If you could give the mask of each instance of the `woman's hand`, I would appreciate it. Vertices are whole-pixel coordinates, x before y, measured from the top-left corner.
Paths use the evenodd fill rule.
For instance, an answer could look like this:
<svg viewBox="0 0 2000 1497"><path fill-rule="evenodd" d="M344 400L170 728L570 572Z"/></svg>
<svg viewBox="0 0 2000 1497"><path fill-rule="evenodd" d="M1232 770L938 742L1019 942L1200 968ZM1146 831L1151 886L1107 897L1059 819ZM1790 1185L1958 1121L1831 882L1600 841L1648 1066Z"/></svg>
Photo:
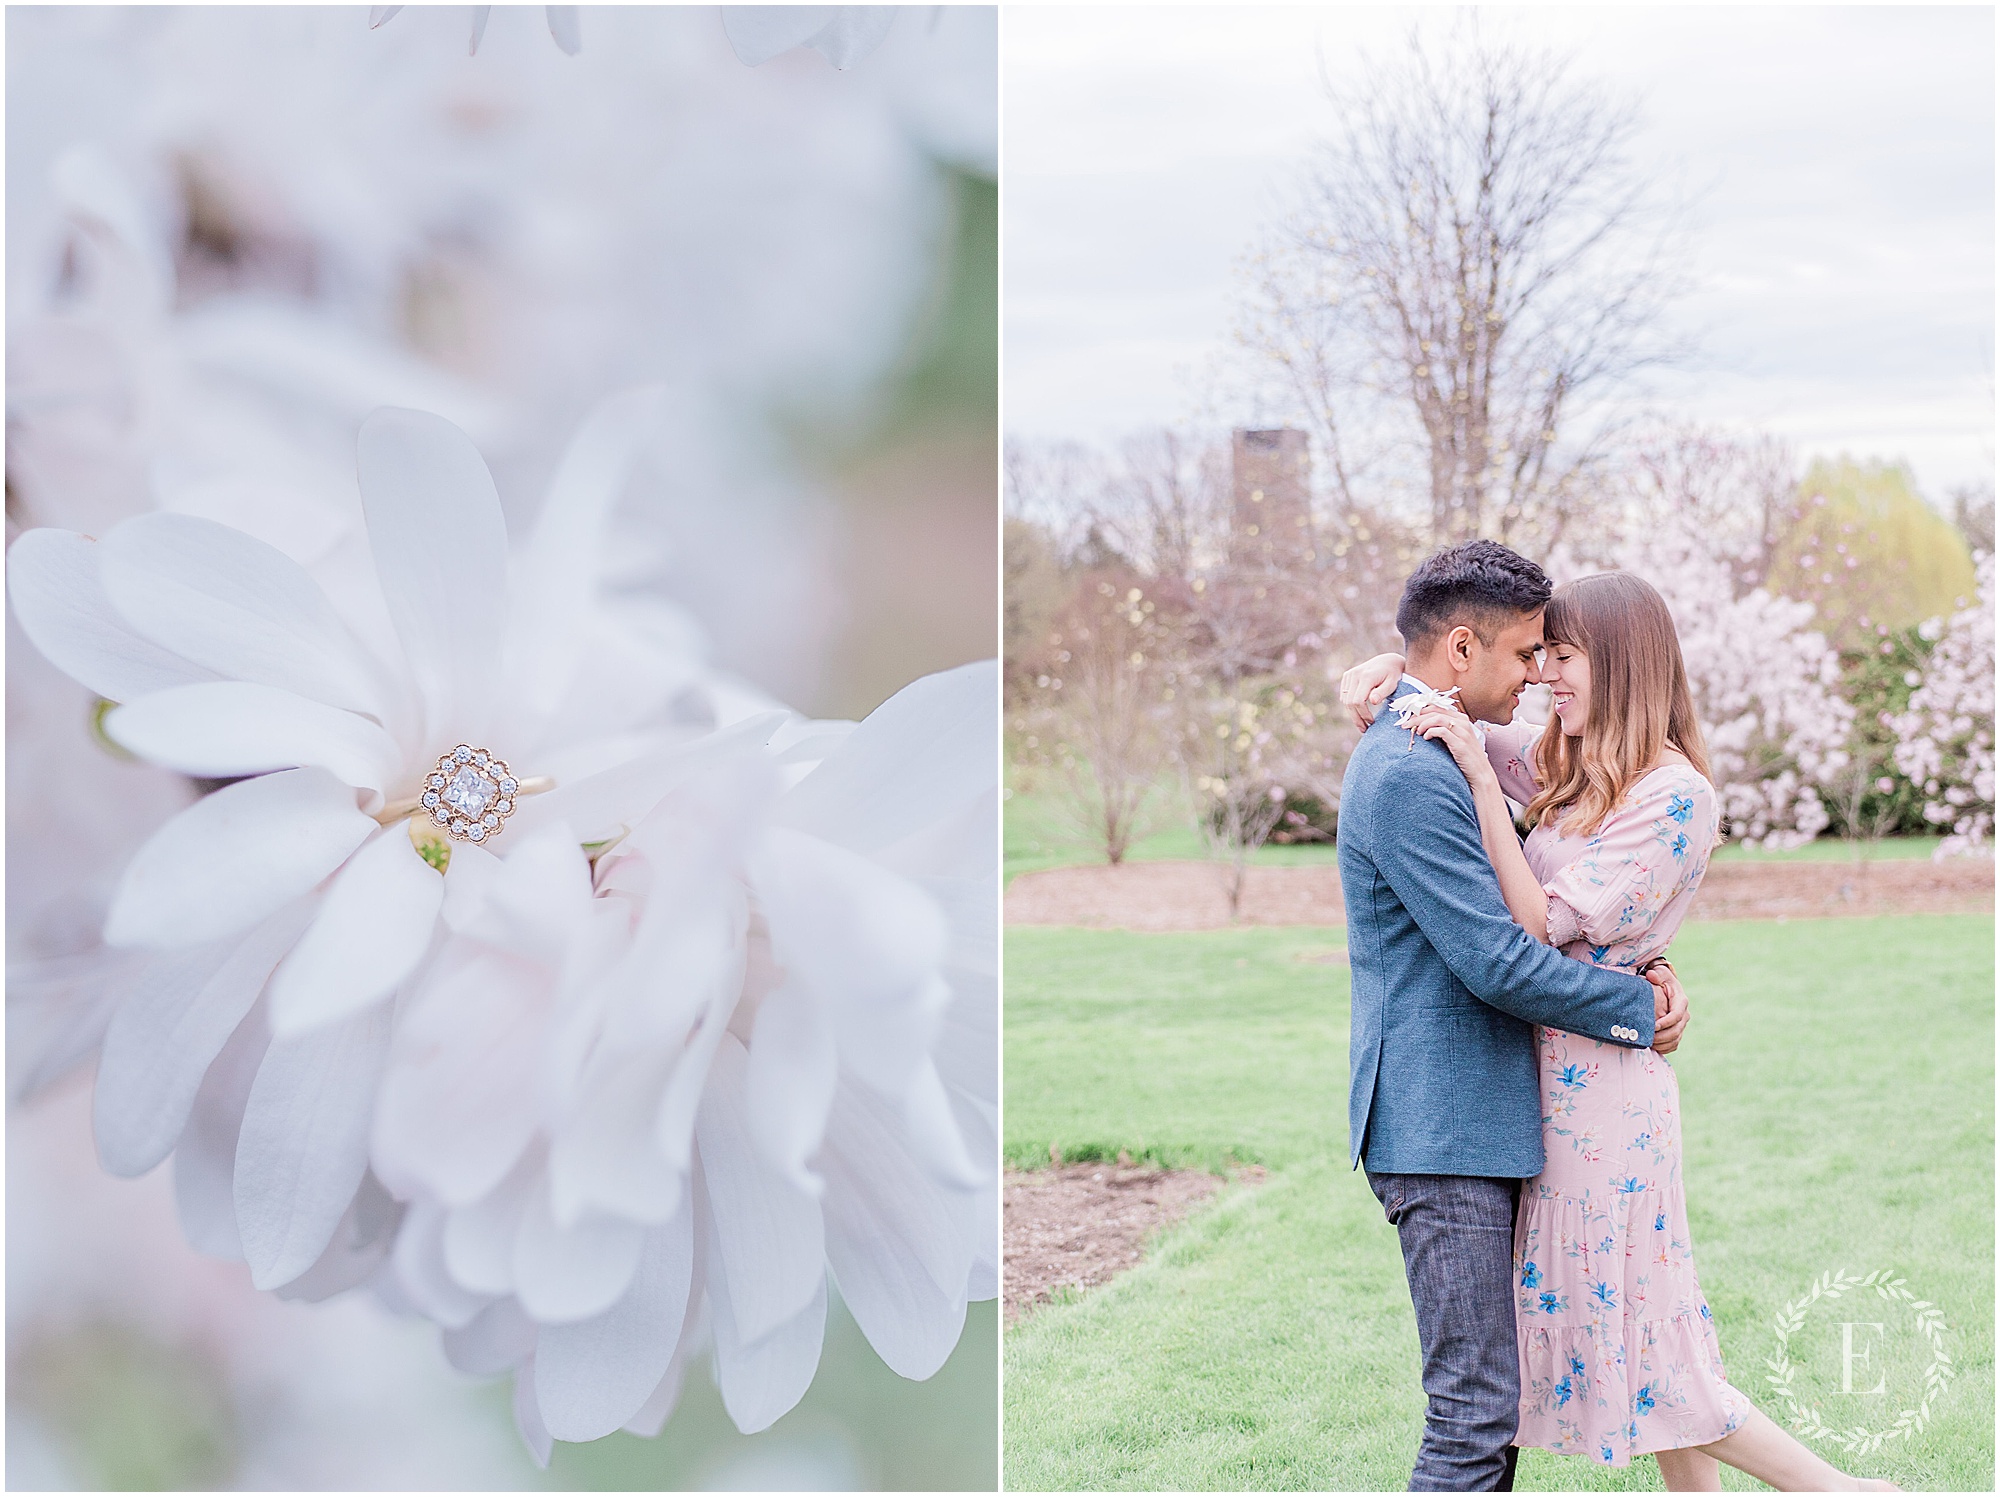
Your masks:
<svg viewBox="0 0 2000 1497"><path fill-rule="evenodd" d="M1670 965L1661 957L1643 967L1640 974L1656 986L1656 1031L1652 1049L1664 1056L1670 1054L1678 1047L1689 1017L1689 1006L1687 997Z"/></svg>
<svg viewBox="0 0 2000 1497"><path fill-rule="evenodd" d="M1386 653L1345 670L1340 681L1340 702L1349 708L1357 727L1365 732L1373 723L1377 708L1392 695L1402 676L1406 662L1402 655Z"/></svg>
<svg viewBox="0 0 2000 1497"><path fill-rule="evenodd" d="M1418 711L1410 722L1414 732L1422 737L1443 743L1473 788L1477 791L1490 783L1497 789L1497 778L1486 753L1484 745L1469 717L1455 705L1443 706L1430 704Z"/></svg>

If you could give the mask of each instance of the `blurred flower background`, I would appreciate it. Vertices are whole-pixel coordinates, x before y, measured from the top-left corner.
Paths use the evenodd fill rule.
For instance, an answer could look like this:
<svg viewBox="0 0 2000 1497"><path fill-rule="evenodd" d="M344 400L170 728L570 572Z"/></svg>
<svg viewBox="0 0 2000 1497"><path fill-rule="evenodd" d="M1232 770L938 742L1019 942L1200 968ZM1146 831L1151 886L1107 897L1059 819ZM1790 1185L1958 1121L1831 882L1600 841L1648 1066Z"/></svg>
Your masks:
<svg viewBox="0 0 2000 1497"><path fill-rule="evenodd" d="M860 717L914 677L995 652L996 22L991 8L917 8L897 15L872 50L795 48L748 67L716 7L582 9L580 51L567 56L540 7L497 8L469 56L467 9L411 7L375 30L357 8L11 8L8 17L8 540L36 525L99 533L127 516L161 508L226 521L310 565L332 558L358 523L354 438L365 414L385 403L437 411L469 432L492 469L512 527L531 523L567 440L603 397L643 382L669 387L668 413L625 488L615 524L619 593L685 608L718 665L814 716ZM16 1488L990 1488L996 1480L995 1305L974 1304L958 1351L928 1383L898 1379L836 1306L817 1380L801 1405L763 1436L740 1436L700 1373L660 1437L558 1446L549 1471L537 1471L511 1429L505 1382L482 1386L449 1370L431 1329L352 1294L312 1307L254 1293L243 1266L200 1258L181 1241L166 1171L118 1182L93 1158L87 1057L61 1044L62 972L95 949L113 882L134 848L199 791L183 777L114 757L93 729L94 701L28 647L9 616L8 956L40 974L34 1003L10 985L8 1165L8 1486Z"/></svg>

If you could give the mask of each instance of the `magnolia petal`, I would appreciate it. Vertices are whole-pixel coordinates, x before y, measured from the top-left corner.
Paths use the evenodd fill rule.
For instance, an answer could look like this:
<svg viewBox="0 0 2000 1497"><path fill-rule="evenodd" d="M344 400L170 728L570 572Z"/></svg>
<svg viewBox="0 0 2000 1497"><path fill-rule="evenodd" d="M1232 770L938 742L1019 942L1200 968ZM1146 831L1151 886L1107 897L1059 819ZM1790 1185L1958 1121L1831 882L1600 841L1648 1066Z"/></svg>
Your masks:
<svg viewBox="0 0 2000 1497"><path fill-rule="evenodd" d="M957 940L964 943L966 960L995 965L996 944L979 945L973 937L982 926L991 927L998 924L998 903L993 894L1000 866L1000 787L996 784L923 825L918 831L873 853L878 861L930 890L948 910Z"/></svg>
<svg viewBox="0 0 2000 1497"><path fill-rule="evenodd" d="M933 1052L939 1071L947 1083L984 1102L990 1102L998 1096L999 1056L999 987L996 973L948 965L945 975L954 996L944 1016Z"/></svg>
<svg viewBox="0 0 2000 1497"><path fill-rule="evenodd" d="M469 55L476 55L488 23L492 9L492 5L477 5L472 8L472 17L469 50Z"/></svg>
<svg viewBox="0 0 2000 1497"><path fill-rule="evenodd" d="M351 1015L385 999L421 960L433 940L445 879L417 854L402 822L387 828L347 861L334 878L309 929L277 971L271 982L271 1021L275 1035L295 1036Z"/></svg>
<svg viewBox="0 0 2000 1497"><path fill-rule="evenodd" d="M945 1185L972 1191L987 1183L990 1174L974 1165L937 1069L927 1058L917 1069L903 1099L904 1135L916 1157Z"/></svg>
<svg viewBox="0 0 2000 1497"><path fill-rule="evenodd" d="M674 1359L689 1300L693 1268L692 1210L687 1210L663 1225L647 1229L630 1286L616 1303L596 1317L572 1324L543 1327L537 1349L537 1395L545 1425L554 1438L578 1442L601 1438L635 1418L655 1394Z"/></svg>
<svg viewBox="0 0 2000 1497"><path fill-rule="evenodd" d="M99 544L84 536L57 529L35 529L20 536L7 551L7 580L14 611L30 641L55 667L109 701L124 702L158 691L216 679L215 673L181 657L137 633L113 607L101 581L98 566Z"/></svg>
<svg viewBox="0 0 2000 1497"><path fill-rule="evenodd" d="M654 1144L677 1171L686 1170L692 1158L694 1122L715 1050L726 1032L725 1026L740 980L736 984L716 983L696 1032L669 1077L654 1118L652 1131Z"/></svg>
<svg viewBox="0 0 2000 1497"><path fill-rule="evenodd" d="M831 1029L808 994L803 989L787 984L768 995L758 1009L750 1042L744 1087L750 1132L763 1156L797 1186L817 1198L824 1184L808 1163L821 1144L838 1081L838 1063Z"/></svg>
<svg viewBox="0 0 2000 1497"><path fill-rule="evenodd" d="M836 69L845 70L857 64L875 50L886 37L900 7L842 5L827 8L834 18L808 43L823 55Z"/></svg>
<svg viewBox="0 0 2000 1497"><path fill-rule="evenodd" d="M547 23L552 36L559 48L568 55L577 55L581 48L580 8L573 5L552 5L545 7Z"/></svg>
<svg viewBox="0 0 2000 1497"><path fill-rule="evenodd" d="M308 572L277 549L232 528L189 515L153 512L126 520L111 530L101 544L100 569L105 590L115 608L143 636L224 678L286 689L330 705L382 718L386 707L380 671Z"/></svg>
<svg viewBox="0 0 2000 1497"><path fill-rule="evenodd" d="M154 957L100 948L71 956L9 961L6 976L6 1044L7 1092L10 1102L24 1102L66 1075L98 1049L119 1004L133 981Z"/></svg>
<svg viewBox="0 0 2000 1497"><path fill-rule="evenodd" d="M132 1177L148 1172L171 1152L185 1127L204 1076L251 1009L276 963L296 940L311 912L311 902L302 900L278 913L243 940L159 955L149 962L114 1016L105 1036L93 1099L93 1121L100 1159L110 1174Z"/></svg>
<svg viewBox="0 0 2000 1497"><path fill-rule="evenodd" d="M489 1298L466 1290L452 1279L444 1264L442 1237L446 1214L443 1208L431 1200L412 1201L396 1237L393 1254L397 1282L414 1309L449 1332L465 1327L489 1305Z"/></svg>
<svg viewBox="0 0 2000 1497"><path fill-rule="evenodd" d="M464 844L454 854L446 877L445 918L454 932L559 969L570 952L576 926L590 916L592 901L592 869L575 833L559 822L523 833L503 859Z"/></svg>
<svg viewBox="0 0 2000 1497"><path fill-rule="evenodd" d="M133 856L114 895L105 928L105 941L114 946L167 949L201 944L249 929L313 888L378 827L354 806L354 792L321 768L286 770L233 784L203 798L164 824Z"/></svg>
<svg viewBox="0 0 2000 1497"><path fill-rule="evenodd" d="M945 1192L929 1180L898 1139L879 1102L845 1088L833 1108L822 1166L827 1182L824 1206L828 1260L842 1297L876 1352L899 1375L920 1381L934 1375L956 1344L964 1324L967 1280L973 1256L969 1222L961 1222Z"/></svg>
<svg viewBox="0 0 2000 1497"><path fill-rule="evenodd" d="M918 679L879 706L824 760L781 799L774 821L864 854L889 848L998 785L998 663L983 661Z"/></svg>
<svg viewBox="0 0 2000 1497"><path fill-rule="evenodd" d="M568 1227L593 1209L648 1223L663 1223L682 1208L687 1165L668 1160L655 1143L653 1127L662 1094L674 1069L675 1057L670 1053L624 1056L616 1066L600 1066L553 1137L550 1149L551 1206L557 1223Z"/></svg>
<svg viewBox="0 0 2000 1497"><path fill-rule="evenodd" d="M783 713L761 713L714 733L561 786L522 801L508 824L513 830L542 829L561 821L571 825L584 843L625 835L672 790L697 776L711 774L754 755L785 720Z"/></svg>
<svg viewBox="0 0 2000 1497"><path fill-rule="evenodd" d="M826 10L817 6L721 6L721 18L724 32L737 59L746 66L755 67L808 42L827 24Z"/></svg>
<svg viewBox="0 0 2000 1497"><path fill-rule="evenodd" d="M518 1433L537 1466L546 1470L552 1453L552 1437L542 1417L536 1387L533 1357L516 1369L512 1406Z"/></svg>
<svg viewBox="0 0 2000 1497"><path fill-rule="evenodd" d="M544 716L557 708L577 673L578 660L597 601L599 575L608 554L604 539L614 506L643 444L656 428L665 400L665 387L655 385L622 392L603 400L591 411L563 454L516 574L514 639L531 708ZM555 10L575 7L550 7L552 30Z"/></svg>
<svg viewBox="0 0 2000 1497"><path fill-rule="evenodd" d="M302 1275L277 1289L278 1298L315 1304L364 1283L388 1257L394 1245L405 1210L403 1204L392 1199L372 1175L367 1173L318 1260Z"/></svg>
<svg viewBox="0 0 2000 1497"><path fill-rule="evenodd" d="M735 1333L745 1342L756 1342L799 1314L825 1283L824 1235L817 1200L767 1163L750 1139L751 1116L745 1085L748 1056L735 1036L724 1034L711 1065L696 1121L696 1135L715 1242L728 1269Z"/></svg>
<svg viewBox="0 0 2000 1497"><path fill-rule="evenodd" d="M391 1029L389 1013L379 1008L302 1035L273 1039L253 1085L237 1151L234 1200L245 1253L256 1288L269 1289L289 1282L309 1269L325 1249L366 1173L369 1116Z"/></svg>
<svg viewBox="0 0 2000 1497"><path fill-rule="evenodd" d="M446 742L483 730L508 611L508 538L497 494L483 459L463 432L438 416L386 407L368 416L358 435L359 480L370 545L391 616L429 715L425 737Z"/></svg>
<svg viewBox="0 0 2000 1497"><path fill-rule="evenodd" d="M897 6L809 6L771 5L767 6L723 6L722 23L733 52L744 65L755 67L798 46L808 45L821 52L836 69L850 68L881 44L894 20Z"/></svg>
<svg viewBox="0 0 2000 1497"><path fill-rule="evenodd" d="M580 1321L603 1313L625 1293L638 1267L647 1230L638 1224L594 1214L566 1229L556 1225L545 1188L530 1195L514 1245L513 1278L522 1305L535 1320L547 1325Z"/></svg>
<svg viewBox="0 0 2000 1497"><path fill-rule="evenodd" d="M773 953L793 981L811 990L824 1006L844 1064L886 1096L900 1096L925 1061L950 995L937 973L948 947L948 932L936 902L915 885L869 859L812 836L774 826L751 862L751 880L769 921Z"/></svg>
<svg viewBox="0 0 2000 1497"><path fill-rule="evenodd" d="M676 1407L683 1387L686 1366L684 1333L683 1342L654 1391L637 1412L619 1428L645 1439L655 1439Z"/></svg>
<svg viewBox="0 0 2000 1497"><path fill-rule="evenodd" d="M378 1102L370 1157L399 1190L428 1193L452 1208L474 1203L496 1189L524 1155L539 1123L536 1109L526 1103L533 1093L543 1037L546 981L542 975L499 956L483 954L426 980L420 1000L403 1013Z"/></svg>
<svg viewBox="0 0 2000 1497"><path fill-rule="evenodd" d="M402 5L377 5L370 8L368 25L370 29L378 28L400 12Z"/></svg>
<svg viewBox="0 0 2000 1497"><path fill-rule="evenodd" d="M276 687L240 682L211 682L155 692L106 715L105 734L138 757L193 776L229 778L300 766L319 766L349 785L384 792L399 773L403 753L392 738L374 721Z"/></svg>
<svg viewBox="0 0 2000 1497"><path fill-rule="evenodd" d="M492 1302L460 1329L446 1331L441 1338L445 1353L453 1368L473 1376L491 1376L521 1365L535 1351L540 1330L515 1299L507 1298Z"/></svg>
<svg viewBox="0 0 2000 1497"><path fill-rule="evenodd" d="M808 1304L795 1315L757 1340L747 1340L737 1327L733 1298L737 1281L720 1272L710 1277L709 1292L713 1316L717 1381L727 1412L742 1434L761 1433L796 1406L811 1385L821 1355L827 1306L826 1278L822 1270Z"/></svg>
<svg viewBox="0 0 2000 1497"><path fill-rule="evenodd" d="M244 1256L236 1215L234 1192L235 1163L243 1117L270 1038L261 1008L255 1008L238 1027L203 1079L173 1156L175 1200L184 1236L197 1253L240 1262Z"/></svg>
<svg viewBox="0 0 2000 1497"><path fill-rule="evenodd" d="M991 1188L972 1193L977 1210L972 1233L976 1248L967 1280L967 1300L976 1302L996 1298L1000 1292L1000 1258L998 1246L1002 1236L1000 1191Z"/></svg>
<svg viewBox="0 0 2000 1497"><path fill-rule="evenodd" d="M468 1289L486 1295L512 1295L514 1244L529 1197L540 1188L543 1161L536 1150L523 1157L500 1185L477 1202L453 1209L447 1218L443 1241L446 1266L454 1279Z"/></svg>

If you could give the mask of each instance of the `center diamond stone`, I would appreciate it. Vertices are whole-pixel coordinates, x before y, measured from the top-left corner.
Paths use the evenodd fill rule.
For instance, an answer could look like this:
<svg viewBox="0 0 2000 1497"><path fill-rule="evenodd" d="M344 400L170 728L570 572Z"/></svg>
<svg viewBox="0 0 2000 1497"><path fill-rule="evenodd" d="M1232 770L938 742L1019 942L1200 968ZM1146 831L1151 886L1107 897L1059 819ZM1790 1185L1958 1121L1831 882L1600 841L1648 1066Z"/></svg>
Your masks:
<svg viewBox="0 0 2000 1497"><path fill-rule="evenodd" d="M463 743L440 757L418 798L432 822L452 840L481 843L498 834L515 809L519 793L525 788L506 763L486 749ZM417 836L413 821L413 839Z"/></svg>
<svg viewBox="0 0 2000 1497"><path fill-rule="evenodd" d="M498 787L496 783L471 765L463 765L457 772L440 796L448 807L469 818L478 818L497 795Z"/></svg>

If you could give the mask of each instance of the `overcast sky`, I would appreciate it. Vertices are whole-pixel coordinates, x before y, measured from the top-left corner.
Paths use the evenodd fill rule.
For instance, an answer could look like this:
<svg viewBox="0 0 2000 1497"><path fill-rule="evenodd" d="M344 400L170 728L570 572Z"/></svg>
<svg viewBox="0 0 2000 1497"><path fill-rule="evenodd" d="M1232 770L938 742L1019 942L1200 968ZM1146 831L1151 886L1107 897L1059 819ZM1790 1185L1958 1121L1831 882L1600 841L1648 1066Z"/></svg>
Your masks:
<svg viewBox="0 0 2000 1497"><path fill-rule="evenodd" d="M1659 382L1657 403L1685 417L1784 435L1802 452L1907 459L1928 497L1993 476L1993 17L1988 7L1482 9L1482 23L1501 35L1552 43L1642 112L1641 163L1694 198L1694 285L1676 315L1701 338L1698 361ZM1178 421L1253 422L1260 414L1215 403L1213 369L1231 328L1238 259L1275 212L1330 117L1321 70L1337 84L1359 79L1362 54L1394 51L1419 11L1405 8L1009 8L1004 19L1005 422L1011 435L1107 442L1137 428Z"/></svg>

